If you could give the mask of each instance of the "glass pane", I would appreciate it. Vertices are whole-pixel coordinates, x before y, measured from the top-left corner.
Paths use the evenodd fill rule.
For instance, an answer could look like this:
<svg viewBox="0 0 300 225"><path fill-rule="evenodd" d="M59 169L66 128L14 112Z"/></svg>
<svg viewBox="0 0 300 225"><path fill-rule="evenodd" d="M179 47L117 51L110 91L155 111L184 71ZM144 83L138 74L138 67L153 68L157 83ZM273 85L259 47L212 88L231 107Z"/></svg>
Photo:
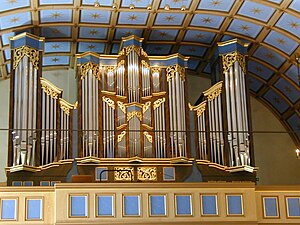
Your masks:
<svg viewBox="0 0 300 225"><path fill-rule="evenodd" d="M114 199L113 196L98 196L98 216L113 216L113 204Z"/></svg>
<svg viewBox="0 0 300 225"><path fill-rule="evenodd" d="M124 215L129 216L139 216L140 214L140 200L139 196L124 196Z"/></svg>
<svg viewBox="0 0 300 225"><path fill-rule="evenodd" d="M102 168L103 167L99 168L96 168L96 180L100 180L100 173L101 175L101 180L107 180L107 171L103 172L101 172L108 169L104 167Z"/></svg>
<svg viewBox="0 0 300 225"><path fill-rule="evenodd" d="M172 167L167 167L163 169L164 173L163 174L163 179L166 180L175 180L175 169Z"/></svg>
<svg viewBox="0 0 300 225"><path fill-rule="evenodd" d="M288 216L298 216L296 217L300 216L300 198L298 197L294 197L296 198L287 198L288 206Z"/></svg>
<svg viewBox="0 0 300 225"><path fill-rule="evenodd" d="M27 202L27 219L42 219L42 200L40 199L28 199Z"/></svg>
<svg viewBox="0 0 300 225"><path fill-rule="evenodd" d="M266 198L265 196L264 201L264 208L265 216L268 217L268 216L272 217L276 217L278 216L277 207L277 198L273 197L274 198Z"/></svg>
<svg viewBox="0 0 300 225"><path fill-rule="evenodd" d="M14 199L3 199L1 202L2 207L1 214L1 219L14 220L16 219L16 200Z"/></svg>
<svg viewBox="0 0 300 225"><path fill-rule="evenodd" d="M162 195L158 196L160 195L155 196L153 195L151 196L150 197L150 215L166 215L166 196Z"/></svg>
<svg viewBox="0 0 300 225"><path fill-rule="evenodd" d="M12 184L12 186L22 186L22 182L20 181L13 181Z"/></svg>
<svg viewBox="0 0 300 225"><path fill-rule="evenodd" d="M242 210L242 201L241 196L227 196L227 202L228 214L231 215L242 215L243 211Z"/></svg>
<svg viewBox="0 0 300 225"><path fill-rule="evenodd" d="M33 186L33 181L24 181L23 184L23 186Z"/></svg>
<svg viewBox="0 0 300 225"><path fill-rule="evenodd" d="M176 196L176 214L179 215L191 215L191 196L189 195L183 196L184 195L180 196Z"/></svg>
<svg viewBox="0 0 300 225"><path fill-rule="evenodd" d="M204 195L200 196L202 197L202 214L205 215L217 215L217 209L216 196L208 195Z"/></svg>
<svg viewBox="0 0 300 225"><path fill-rule="evenodd" d="M40 186L50 186L50 181L41 181L40 184Z"/></svg>
<svg viewBox="0 0 300 225"><path fill-rule="evenodd" d="M79 217L83 217L87 216L87 196L71 196L71 216Z"/></svg>

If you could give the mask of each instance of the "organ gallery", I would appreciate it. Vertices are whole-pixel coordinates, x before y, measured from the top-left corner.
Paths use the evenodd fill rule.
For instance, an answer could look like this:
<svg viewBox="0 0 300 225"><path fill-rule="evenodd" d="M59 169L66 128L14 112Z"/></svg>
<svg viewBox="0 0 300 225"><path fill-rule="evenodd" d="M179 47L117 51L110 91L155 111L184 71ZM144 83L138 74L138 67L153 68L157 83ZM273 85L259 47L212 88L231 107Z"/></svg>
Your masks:
<svg viewBox="0 0 300 225"><path fill-rule="evenodd" d="M43 77L42 66L44 39L25 33L11 38L12 66L10 105L10 124L8 165L6 169L9 185L22 181L32 182L32 185L40 185L45 181L56 182L183 182L196 170L201 181L231 181L240 180L255 181L256 173L254 161L250 121L246 65L247 45L236 39L225 42L218 43L211 65L213 73L211 88L203 92L196 105L191 105L187 99L187 67L189 58L178 54L163 56L150 56L143 50L143 39L133 36L123 38L118 55L99 55L90 51L76 56L78 100L75 104L64 100L63 90L54 85Z"/></svg>

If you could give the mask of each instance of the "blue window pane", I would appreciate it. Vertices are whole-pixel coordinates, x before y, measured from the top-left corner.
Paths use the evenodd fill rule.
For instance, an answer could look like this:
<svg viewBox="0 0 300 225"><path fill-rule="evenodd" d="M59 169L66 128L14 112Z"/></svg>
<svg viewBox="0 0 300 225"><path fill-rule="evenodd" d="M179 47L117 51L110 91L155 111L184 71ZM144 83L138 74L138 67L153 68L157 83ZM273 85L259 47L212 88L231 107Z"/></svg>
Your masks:
<svg viewBox="0 0 300 225"><path fill-rule="evenodd" d="M40 184L40 186L50 186L50 181L41 181Z"/></svg>
<svg viewBox="0 0 300 225"><path fill-rule="evenodd" d="M34 219L32 220L38 219L42 219L42 200L40 199L28 199L27 202L27 219Z"/></svg>
<svg viewBox="0 0 300 225"><path fill-rule="evenodd" d="M176 214L179 215L191 215L191 196L189 195L185 195L187 196L176 196Z"/></svg>
<svg viewBox="0 0 300 225"><path fill-rule="evenodd" d="M24 181L23 184L23 186L33 186L33 181Z"/></svg>
<svg viewBox="0 0 300 225"><path fill-rule="evenodd" d="M71 216L78 217L83 217L87 216L87 196L71 196Z"/></svg>
<svg viewBox="0 0 300 225"><path fill-rule="evenodd" d="M287 199L288 205L288 215L291 216L295 216L299 217L300 215L300 198L296 197L297 198L289 198Z"/></svg>
<svg viewBox="0 0 300 225"><path fill-rule="evenodd" d="M165 167L163 170L163 179L167 181L170 180L175 180L175 168L171 167Z"/></svg>
<svg viewBox="0 0 300 225"><path fill-rule="evenodd" d="M217 215L217 211L216 196L208 195L204 195L200 196L202 197L202 214L205 215Z"/></svg>
<svg viewBox="0 0 300 225"><path fill-rule="evenodd" d="M139 196L124 196L124 215L127 216L139 216L140 214L140 200Z"/></svg>
<svg viewBox="0 0 300 225"><path fill-rule="evenodd" d="M162 215L166 215L166 202L165 200L166 196L160 195L162 196L156 195L158 196L150 196L150 215L158 215L156 216Z"/></svg>
<svg viewBox="0 0 300 225"><path fill-rule="evenodd" d="M12 184L12 186L22 186L22 182L20 181L13 181Z"/></svg>
<svg viewBox="0 0 300 225"><path fill-rule="evenodd" d="M100 173L101 175L101 179L102 181L107 180L107 171L105 172L101 172L108 169L106 167L102 167L100 168L96 168L96 180L100 180Z"/></svg>
<svg viewBox="0 0 300 225"><path fill-rule="evenodd" d="M243 212L242 207L242 201L241 196L227 196L227 200L228 214L231 215L242 215Z"/></svg>
<svg viewBox="0 0 300 225"><path fill-rule="evenodd" d="M266 217L271 216L269 217L274 217L278 216L277 207L277 198L273 197L272 198L268 197L270 198L264 198L264 209L265 215Z"/></svg>
<svg viewBox="0 0 300 225"><path fill-rule="evenodd" d="M14 199L3 199L1 202L2 207L1 212L1 219L8 220L15 220L16 218L16 200Z"/></svg>
<svg viewBox="0 0 300 225"><path fill-rule="evenodd" d="M113 203L114 199L113 196L98 196L98 216L112 216L114 215L113 208Z"/></svg>

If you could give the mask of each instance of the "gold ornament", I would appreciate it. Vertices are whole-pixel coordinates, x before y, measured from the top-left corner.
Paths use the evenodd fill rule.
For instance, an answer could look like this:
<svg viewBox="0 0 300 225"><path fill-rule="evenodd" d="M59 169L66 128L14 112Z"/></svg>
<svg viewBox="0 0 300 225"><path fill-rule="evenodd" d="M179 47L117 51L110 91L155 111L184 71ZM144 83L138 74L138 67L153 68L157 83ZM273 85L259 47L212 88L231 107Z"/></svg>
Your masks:
<svg viewBox="0 0 300 225"><path fill-rule="evenodd" d="M240 54L240 53L236 51L234 52L222 55L223 73L226 73L234 63L236 61L238 61L245 75L246 73L246 62L245 55Z"/></svg>
<svg viewBox="0 0 300 225"><path fill-rule="evenodd" d="M150 68L150 66L145 60L141 60L141 63L144 67L149 68Z"/></svg>
<svg viewBox="0 0 300 225"><path fill-rule="evenodd" d="M125 115L126 112L126 107L122 102L118 101L117 100L117 104L118 106Z"/></svg>
<svg viewBox="0 0 300 225"><path fill-rule="evenodd" d="M63 93L62 92L62 89L60 89L47 80L43 78L40 78L41 87L47 95L48 95L52 98L54 99L58 99L59 94Z"/></svg>
<svg viewBox="0 0 300 225"><path fill-rule="evenodd" d="M153 142L153 138L152 135L150 135L147 131L143 131L145 132L143 133L149 142L152 143Z"/></svg>
<svg viewBox="0 0 300 225"><path fill-rule="evenodd" d="M103 96L102 99L102 101L107 103L111 108L115 109L115 105L113 100L107 97Z"/></svg>
<svg viewBox="0 0 300 225"><path fill-rule="evenodd" d="M158 108L161 104L165 102L165 98L163 98L156 100L153 104L153 108L154 110Z"/></svg>
<svg viewBox="0 0 300 225"><path fill-rule="evenodd" d="M135 115L141 122L142 120L142 116L141 112L136 111L132 111L132 112L127 113L127 121L128 121L134 117Z"/></svg>
<svg viewBox="0 0 300 225"><path fill-rule="evenodd" d="M188 104L190 109L190 111L196 111L197 113L197 117L201 116L205 110L206 108L206 101L203 101L203 102L196 106L192 106L190 103Z"/></svg>
<svg viewBox="0 0 300 225"><path fill-rule="evenodd" d="M69 103L63 99L60 98L59 101L60 106L61 110L65 112L69 117L70 113L70 110L72 110L76 108L76 104L74 105L73 105Z"/></svg>
<svg viewBox="0 0 300 225"><path fill-rule="evenodd" d="M151 104L150 100L148 103L147 101L144 105L143 103L143 113L144 113L148 110L151 105Z"/></svg>
<svg viewBox="0 0 300 225"><path fill-rule="evenodd" d="M156 181L157 179L157 168L155 167L138 167L137 170L137 179L143 181Z"/></svg>
<svg viewBox="0 0 300 225"><path fill-rule="evenodd" d="M134 180L134 176L133 169L132 167L116 167L115 166L114 171L115 169L114 176L115 181L129 181Z"/></svg>
<svg viewBox="0 0 300 225"><path fill-rule="evenodd" d="M36 70L40 69L39 68L39 61L40 59L39 54L39 50L27 46L24 46L17 48L13 50L14 59L13 68L16 69L18 65L22 58L26 55L29 59Z"/></svg>
<svg viewBox="0 0 300 225"><path fill-rule="evenodd" d="M181 66L178 64L174 65L173 65L166 68L167 76L167 81L169 81L173 78L175 77L176 73L177 72L178 72L182 80L185 81L185 68Z"/></svg>
<svg viewBox="0 0 300 225"><path fill-rule="evenodd" d="M217 83L210 88L206 91L203 92L204 96L207 96L207 100L210 101L214 100L214 99L222 93L222 85L223 81L221 81Z"/></svg>
<svg viewBox="0 0 300 225"><path fill-rule="evenodd" d="M126 135L126 131L122 131L121 134L118 135L117 143L118 141L118 143L122 141L123 137Z"/></svg>
<svg viewBox="0 0 300 225"><path fill-rule="evenodd" d="M83 64L80 66L80 70L81 80L82 80L88 75L88 71L91 70L92 70L93 77L94 75L98 81L99 79L100 81L100 75L101 73L99 65L92 62L88 62L88 63Z"/></svg>

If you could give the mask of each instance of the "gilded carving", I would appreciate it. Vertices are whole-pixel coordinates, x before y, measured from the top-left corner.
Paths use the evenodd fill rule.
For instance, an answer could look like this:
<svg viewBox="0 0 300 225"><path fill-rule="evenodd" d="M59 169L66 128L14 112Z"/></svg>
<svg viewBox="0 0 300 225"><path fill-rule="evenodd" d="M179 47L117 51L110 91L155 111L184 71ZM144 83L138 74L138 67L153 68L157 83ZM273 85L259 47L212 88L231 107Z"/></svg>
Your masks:
<svg viewBox="0 0 300 225"><path fill-rule="evenodd" d="M126 112L126 107L122 102L118 101L117 100L117 104L118 106L125 115Z"/></svg>
<svg viewBox="0 0 300 225"><path fill-rule="evenodd" d="M115 105L113 100L107 97L103 96L102 99L102 101L107 103L111 108L115 109Z"/></svg>
<svg viewBox="0 0 300 225"><path fill-rule="evenodd" d="M140 47L139 47L135 45L130 45L132 46L128 46L122 49L119 53L120 56L125 55L126 55L126 56L130 54L131 51L135 51L138 55L139 56L141 56L148 57L147 53Z"/></svg>
<svg viewBox="0 0 300 225"><path fill-rule="evenodd" d="M196 106L192 106L189 102L188 106L189 104L190 111L196 111L197 113L197 117L201 116L205 110L206 108L206 101L203 102Z"/></svg>
<svg viewBox="0 0 300 225"><path fill-rule="evenodd" d="M185 81L185 68L181 66L178 64L174 65L173 65L166 68L167 76L167 81L169 81L173 78L175 77L176 73L177 72L178 72L182 80Z"/></svg>
<svg viewBox="0 0 300 225"><path fill-rule="evenodd" d="M101 74L99 65L92 62L88 62L88 63L83 64L80 66L80 70L81 80L82 80L88 75L88 71L91 70L92 70L93 77L94 75L98 81L99 79L100 81L100 74Z"/></svg>
<svg viewBox="0 0 300 225"><path fill-rule="evenodd" d="M158 108L161 104L165 102L165 98L163 98L156 100L153 104L153 108L154 110Z"/></svg>
<svg viewBox="0 0 300 225"><path fill-rule="evenodd" d="M151 105L151 104L150 100L148 103L147 101L144 105L143 103L143 113L144 113L148 110Z"/></svg>
<svg viewBox="0 0 300 225"><path fill-rule="evenodd" d="M221 94L222 90L222 85L223 81L221 81L217 83L206 91L202 92L204 93L204 96L206 96L208 101L212 101L213 100L218 96Z"/></svg>
<svg viewBox="0 0 300 225"><path fill-rule="evenodd" d="M118 68L125 64L125 60L122 60L118 62L117 66Z"/></svg>
<svg viewBox="0 0 300 225"><path fill-rule="evenodd" d="M150 66L145 60L141 60L141 63L144 67L149 68L150 68Z"/></svg>
<svg viewBox="0 0 300 225"><path fill-rule="evenodd" d="M113 72L115 69L115 67L113 66L107 66L106 68L107 72Z"/></svg>
<svg viewBox="0 0 300 225"><path fill-rule="evenodd" d="M127 121L128 121L134 117L135 115L141 122L142 120L142 113L137 111L134 111L127 113Z"/></svg>
<svg viewBox="0 0 300 225"><path fill-rule="evenodd" d="M143 181L156 181L157 179L157 168L155 167L138 167L137 170L137 179Z"/></svg>
<svg viewBox="0 0 300 225"><path fill-rule="evenodd" d="M143 133L149 142L152 143L153 142L153 138L152 135L150 135L147 131L143 131L145 132Z"/></svg>
<svg viewBox="0 0 300 225"><path fill-rule="evenodd" d="M134 180L134 176L133 169L132 167L116 167L115 166L114 171L115 169L114 176L115 181L130 181Z"/></svg>
<svg viewBox="0 0 300 225"><path fill-rule="evenodd" d="M54 99L58 99L59 94L63 93L62 92L62 89L60 89L45 79L44 78L40 78L41 87L47 95L48 95L52 98Z"/></svg>
<svg viewBox="0 0 300 225"><path fill-rule="evenodd" d="M160 68L158 67L152 67L151 72L152 70L152 74L155 73L160 73Z"/></svg>
<svg viewBox="0 0 300 225"><path fill-rule="evenodd" d="M234 63L236 61L238 61L244 73L246 73L246 62L245 55L240 54L240 53L236 51L234 52L222 55L223 73L226 73Z"/></svg>
<svg viewBox="0 0 300 225"><path fill-rule="evenodd" d="M73 105L69 103L63 99L60 98L59 101L60 106L61 110L65 112L69 117L70 115L70 110L72 110L76 108L76 106L77 102L75 105Z"/></svg>
<svg viewBox="0 0 300 225"><path fill-rule="evenodd" d="M24 46L17 48L13 50L14 60L13 67L15 70L21 60L25 55L28 57L35 69L39 70L39 61L40 59L39 54L39 50L27 46Z"/></svg>
<svg viewBox="0 0 300 225"><path fill-rule="evenodd" d="M122 131L121 134L118 135L117 141L118 143L122 141L123 137L126 135L126 131Z"/></svg>

